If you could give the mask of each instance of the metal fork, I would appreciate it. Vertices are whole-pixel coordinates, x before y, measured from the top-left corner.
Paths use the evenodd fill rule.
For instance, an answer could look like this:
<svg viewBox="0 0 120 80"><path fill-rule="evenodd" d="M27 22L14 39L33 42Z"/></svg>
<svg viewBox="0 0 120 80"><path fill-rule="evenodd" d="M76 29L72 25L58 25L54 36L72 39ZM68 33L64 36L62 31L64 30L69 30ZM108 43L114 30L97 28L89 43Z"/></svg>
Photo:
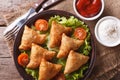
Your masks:
<svg viewBox="0 0 120 80"><path fill-rule="evenodd" d="M17 34L17 33L22 26L31 14L35 12L33 8L30 9L30 10L28 11L28 13L26 13L25 15L23 15L24 18L21 19L20 21L18 21L18 22L17 21L15 23L17 22L16 26L13 26L9 31L4 32L4 36L5 36L6 40L10 41L11 39L13 39L15 36L14 35ZM12 26L14 23L11 24L10 26ZM26 15L28 15L26 16ZM25 16L25 17L24 16Z"/></svg>
<svg viewBox="0 0 120 80"><path fill-rule="evenodd" d="M20 22L16 24L18 25L16 26L11 30L4 35L9 42L10 40L15 38L15 36L14 36L19 30L22 25L25 21L25 19L23 19L19 21Z"/></svg>
<svg viewBox="0 0 120 80"><path fill-rule="evenodd" d="M26 14L19 18L21 19L17 20L10 25L11 29L5 31L4 34L5 37L7 41L11 41L13 39L14 40L17 33L22 26L29 17L31 14L35 13L35 9L33 8L31 8ZM65 0L45 0L46 2L45 1L43 5L42 3L40 10L39 8L39 13L44 10L49 8L49 7L54 5L55 4L59 3L60 2ZM16 23L17 23L17 24L16 25Z"/></svg>
<svg viewBox="0 0 120 80"><path fill-rule="evenodd" d="M22 26L29 17L31 17L32 14L37 12L40 11L41 8L43 4L47 1L49 0L38 0L38 4L37 2L35 5L34 4L32 8L30 8L28 12L19 18L15 20L12 24L10 24L6 30L5 30L3 34L5 38L7 41L11 41L13 39L14 40L17 33Z"/></svg>

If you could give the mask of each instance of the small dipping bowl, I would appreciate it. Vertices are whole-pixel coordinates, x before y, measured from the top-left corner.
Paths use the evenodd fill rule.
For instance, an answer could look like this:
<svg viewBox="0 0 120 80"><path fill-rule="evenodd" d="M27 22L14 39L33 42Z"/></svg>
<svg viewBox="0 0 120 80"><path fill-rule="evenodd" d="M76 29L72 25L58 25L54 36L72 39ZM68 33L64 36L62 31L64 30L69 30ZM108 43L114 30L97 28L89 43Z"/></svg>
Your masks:
<svg viewBox="0 0 120 80"><path fill-rule="evenodd" d="M96 38L98 41L98 42L107 47L112 47L116 46L120 44L120 20L118 18L111 16L107 16L105 17L104 17L98 21L95 27L95 34Z"/></svg>
<svg viewBox="0 0 120 80"><path fill-rule="evenodd" d="M103 14L104 8L104 0L100 0L101 2L101 7L98 13L90 17L86 17L79 13L78 9L77 8L77 2L80 0L73 0L73 6L74 10L78 17L79 17L83 20L94 20L101 16L102 12ZM94 9L92 8L91 6L92 9L88 10L90 11ZM88 4L84 4L82 6L86 5ZM94 2L95 2L94 0L93 4L94 6ZM98 7L93 7L96 8ZM83 0L85 1L87 0ZM96 5L98 5L97 3ZM90 0L88 0L88 1L89 1ZM97 1L96 0L96 2L97 2ZM91 2L91 4L92 4L92 3ZM89 7L88 6L88 8L89 8ZM87 12L87 11L86 10L86 12ZM84 14L84 13L83 12L83 14Z"/></svg>

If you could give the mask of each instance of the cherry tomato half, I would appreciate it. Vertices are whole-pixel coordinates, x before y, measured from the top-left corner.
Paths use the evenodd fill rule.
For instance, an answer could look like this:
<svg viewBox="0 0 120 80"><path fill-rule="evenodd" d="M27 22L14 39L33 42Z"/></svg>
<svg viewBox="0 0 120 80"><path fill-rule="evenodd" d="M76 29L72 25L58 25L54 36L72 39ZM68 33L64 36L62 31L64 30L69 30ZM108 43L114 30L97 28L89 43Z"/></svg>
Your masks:
<svg viewBox="0 0 120 80"><path fill-rule="evenodd" d="M37 30L42 31L47 31L48 29L48 22L46 20L42 19L38 19L35 23L35 26Z"/></svg>
<svg viewBox="0 0 120 80"><path fill-rule="evenodd" d="M86 37L87 33L85 29L83 28L76 28L74 32L74 36L79 39L82 40L84 40Z"/></svg>

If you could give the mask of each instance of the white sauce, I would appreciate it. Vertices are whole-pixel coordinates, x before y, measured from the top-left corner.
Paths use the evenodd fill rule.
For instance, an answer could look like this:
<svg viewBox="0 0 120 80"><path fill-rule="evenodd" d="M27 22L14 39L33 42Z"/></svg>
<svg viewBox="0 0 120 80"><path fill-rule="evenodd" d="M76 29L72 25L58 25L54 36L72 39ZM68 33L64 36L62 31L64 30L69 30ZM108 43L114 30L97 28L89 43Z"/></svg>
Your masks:
<svg viewBox="0 0 120 80"><path fill-rule="evenodd" d="M112 19L107 19L109 20L105 20L100 23L98 30L99 38L103 41L108 44L112 44L119 41L120 37L120 25L118 25L118 22L116 20Z"/></svg>

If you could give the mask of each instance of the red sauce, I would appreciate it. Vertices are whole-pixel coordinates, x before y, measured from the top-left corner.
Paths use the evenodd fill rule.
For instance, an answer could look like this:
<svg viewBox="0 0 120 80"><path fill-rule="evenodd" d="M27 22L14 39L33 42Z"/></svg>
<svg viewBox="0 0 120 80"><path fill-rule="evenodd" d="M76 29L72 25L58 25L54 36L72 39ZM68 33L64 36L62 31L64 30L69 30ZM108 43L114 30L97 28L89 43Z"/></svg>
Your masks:
<svg viewBox="0 0 120 80"><path fill-rule="evenodd" d="M82 16L87 17L92 17L96 15L100 12L102 4L101 5L101 0L78 0L76 6L78 11Z"/></svg>

